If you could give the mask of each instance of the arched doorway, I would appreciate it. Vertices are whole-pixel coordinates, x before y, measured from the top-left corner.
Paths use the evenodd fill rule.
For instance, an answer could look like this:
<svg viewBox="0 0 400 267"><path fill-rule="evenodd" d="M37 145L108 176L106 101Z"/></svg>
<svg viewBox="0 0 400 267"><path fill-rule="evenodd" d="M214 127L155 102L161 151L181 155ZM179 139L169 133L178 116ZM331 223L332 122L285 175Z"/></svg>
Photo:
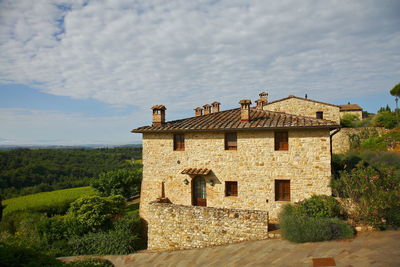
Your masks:
<svg viewBox="0 0 400 267"><path fill-rule="evenodd" d="M192 204L195 206L205 206L207 205L206 200L206 183L204 177L200 176L196 176L192 181Z"/></svg>

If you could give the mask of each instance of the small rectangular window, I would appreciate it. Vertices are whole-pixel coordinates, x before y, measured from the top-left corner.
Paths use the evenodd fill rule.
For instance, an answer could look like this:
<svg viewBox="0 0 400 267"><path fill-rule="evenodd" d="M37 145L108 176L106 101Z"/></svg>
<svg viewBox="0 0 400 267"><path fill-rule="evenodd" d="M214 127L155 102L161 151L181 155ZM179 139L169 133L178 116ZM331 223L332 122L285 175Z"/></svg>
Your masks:
<svg viewBox="0 0 400 267"><path fill-rule="evenodd" d="M275 180L275 201L290 201L290 180Z"/></svg>
<svg viewBox="0 0 400 267"><path fill-rule="evenodd" d="M317 113L316 111L316 118L319 119L323 119L323 112L322 111L318 111Z"/></svg>
<svg viewBox="0 0 400 267"><path fill-rule="evenodd" d="M225 133L225 150L237 150L237 134L235 133Z"/></svg>
<svg viewBox="0 0 400 267"><path fill-rule="evenodd" d="M173 149L176 151L184 151L185 149L185 143L184 134L174 134L173 137Z"/></svg>
<svg viewBox="0 0 400 267"><path fill-rule="evenodd" d="M236 181L229 181L225 182L225 196L238 196L238 185Z"/></svg>
<svg viewBox="0 0 400 267"><path fill-rule="evenodd" d="M288 132L286 131L284 132L275 132L275 150L288 150Z"/></svg>

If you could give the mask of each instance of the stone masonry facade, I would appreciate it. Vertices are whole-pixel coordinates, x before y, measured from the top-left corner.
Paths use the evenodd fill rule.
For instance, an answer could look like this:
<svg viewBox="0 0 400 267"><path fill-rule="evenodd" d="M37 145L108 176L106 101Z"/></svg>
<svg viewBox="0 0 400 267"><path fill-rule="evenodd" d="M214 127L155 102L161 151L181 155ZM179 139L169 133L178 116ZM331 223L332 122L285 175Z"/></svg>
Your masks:
<svg viewBox="0 0 400 267"><path fill-rule="evenodd" d="M268 238L268 212L263 211L236 209L224 209L204 207L194 207L182 205L152 202L148 204L149 214L147 218L148 222L148 249L182 249L202 247L225 244L247 240L258 240Z"/></svg>
<svg viewBox="0 0 400 267"><path fill-rule="evenodd" d="M280 206L289 202L275 201L275 180L290 180L290 202L295 202L316 194L332 194L329 185L331 174L330 135L329 129L292 129L288 131L290 148L286 151L274 151L274 130L255 130L237 131L237 150L224 150L224 132L185 132L185 151L173 151L173 133L143 133L143 178L141 192L140 214L143 219L147 221L153 216L149 203L161 196L161 186L164 181L165 195L173 204L192 206L192 191L191 182L194 177L180 172L186 168L207 168L213 170L205 177L206 183L207 207L268 211L272 220L276 220ZM225 196L225 181L237 181L238 196ZM189 183L185 183L185 178Z"/></svg>
<svg viewBox="0 0 400 267"><path fill-rule="evenodd" d="M283 112L296 115L303 116L311 117L316 118L316 112L323 111L323 118L326 120L330 120L335 122L340 123L340 108L337 106L314 101L310 100L307 100L295 97L290 97L283 100L271 102L264 106L264 110Z"/></svg>
<svg viewBox="0 0 400 267"><path fill-rule="evenodd" d="M352 115L356 117L360 120L364 119L363 118L362 115L362 111L341 111L340 114L340 118L343 118L343 116L350 114L348 115Z"/></svg>

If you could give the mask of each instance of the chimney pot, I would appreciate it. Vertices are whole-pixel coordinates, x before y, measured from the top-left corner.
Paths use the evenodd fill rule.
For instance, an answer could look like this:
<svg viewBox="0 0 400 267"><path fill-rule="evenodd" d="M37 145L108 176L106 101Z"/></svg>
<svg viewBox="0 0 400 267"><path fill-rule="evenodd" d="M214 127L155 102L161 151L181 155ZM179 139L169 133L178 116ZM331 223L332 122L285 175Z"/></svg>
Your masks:
<svg viewBox="0 0 400 267"><path fill-rule="evenodd" d="M194 109L195 111L195 115L196 117L204 115L203 114L203 108L202 107L198 107Z"/></svg>
<svg viewBox="0 0 400 267"><path fill-rule="evenodd" d="M211 104L212 106L212 113L215 113L220 111L220 103L216 101L215 101Z"/></svg>
<svg viewBox="0 0 400 267"><path fill-rule="evenodd" d="M207 104L206 104L202 107L204 107L204 115L207 115L211 113L211 105Z"/></svg>
<svg viewBox="0 0 400 267"><path fill-rule="evenodd" d="M165 125L165 113L166 107L163 105L156 105L151 108L153 111L153 126L162 126L164 123Z"/></svg>
<svg viewBox="0 0 400 267"><path fill-rule="evenodd" d="M249 122L250 120L250 108L252 101L248 99L244 99L246 100L240 100L239 104L241 105L241 121L244 122Z"/></svg>
<svg viewBox="0 0 400 267"><path fill-rule="evenodd" d="M262 92L259 94L260 98L254 102L256 102L256 108L259 110L263 110L263 107L267 104L268 100L268 93L264 92Z"/></svg>

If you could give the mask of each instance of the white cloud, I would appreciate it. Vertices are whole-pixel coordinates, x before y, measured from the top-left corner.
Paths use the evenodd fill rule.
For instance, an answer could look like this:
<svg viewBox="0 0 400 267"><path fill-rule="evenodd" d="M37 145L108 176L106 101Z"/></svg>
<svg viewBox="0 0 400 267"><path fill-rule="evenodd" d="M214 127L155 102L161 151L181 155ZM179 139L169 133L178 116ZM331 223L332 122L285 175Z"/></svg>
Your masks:
<svg viewBox="0 0 400 267"><path fill-rule="evenodd" d="M238 98L255 98L258 92L268 90L272 98L282 97L292 93L301 95L306 92L310 97L325 101L339 99L344 95L353 96L385 92L398 81L400 70L400 30L399 3L395 1L204 1L143 1L121 0L87 1L25 1L5 0L0 3L0 81L33 85L48 93L79 98L91 98L117 105L132 104L148 106L162 103L173 109L186 109L217 100L226 105L237 105Z"/></svg>

